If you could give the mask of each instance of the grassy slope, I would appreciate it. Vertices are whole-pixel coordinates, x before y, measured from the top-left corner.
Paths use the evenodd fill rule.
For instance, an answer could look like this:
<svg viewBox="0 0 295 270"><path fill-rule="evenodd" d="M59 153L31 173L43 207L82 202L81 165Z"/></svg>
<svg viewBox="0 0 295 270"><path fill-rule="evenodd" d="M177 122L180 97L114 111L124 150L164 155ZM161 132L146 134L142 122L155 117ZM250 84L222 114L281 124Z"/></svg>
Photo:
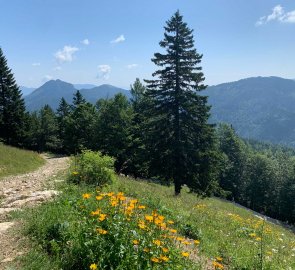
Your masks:
<svg viewBox="0 0 295 270"><path fill-rule="evenodd" d="M120 178L114 184L106 188L107 191L122 191L127 195L131 197L137 198L143 203L176 222L175 226L178 228L179 233L193 239L200 239L200 244L199 249L201 254L213 260L218 256L223 258L223 262L227 269L269 269L278 270L295 269L295 237L293 233L281 227L266 222L256 217L248 211L235 206L233 204L221 201L213 198L207 199L201 199L183 189L182 195L178 198L173 197L173 188L150 183L138 181L128 178ZM41 209L31 215L25 215L29 223L29 227L34 228L34 238L37 239L37 244L43 241L42 236L46 222L52 220L48 213L55 212L60 223L65 219L60 214L62 211L60 207L65 207L65 212L70 211L69 205L62 206L61 202L57 201L43 206L49 209L45 211ZM34 251L24 260L30 265L22 269L39 269L38 266L48 264L48 269L58 269L56 262L48 258L46 254L42 251L38 252ZM64 192L66 201L74 201L81 197L81 193L86 191L94 193L94 188L75 188L65 186ZM36 221L36 216L40 217L40 223L33 225ZM32 266L36 263L36 268Z"/></svg>
<svg viewBox="0 0 295 270"><path fill-rule="evenodd" d="M31 151L22 150L20 149L9 146L4 145L0 143L0 178L10 175L20 174L21 173L25 173L33 170L44 164L44 159L41 158L38 154Z"/></svg>
<svg viewBox="0 0 295 270"><path fill-rule="evenodd" d="M176 220L179 229L182 235L201 240L200 251L208 257L213 259L218 256L222 257L225 264L229 266L229 269L261 269L261 260L263 264L263 269L295 269L295 234L281 227L269 223L255 216L249 211L238 207L229 202L224 202L214 198L206 199L201 199L194 195L184 190L179 198L173 197L173 188L166 187L151 183L135 181L127 178L120 178L116 186L117 189L123 191L130 196L138 198L144 203L158 210Z"/></svg>

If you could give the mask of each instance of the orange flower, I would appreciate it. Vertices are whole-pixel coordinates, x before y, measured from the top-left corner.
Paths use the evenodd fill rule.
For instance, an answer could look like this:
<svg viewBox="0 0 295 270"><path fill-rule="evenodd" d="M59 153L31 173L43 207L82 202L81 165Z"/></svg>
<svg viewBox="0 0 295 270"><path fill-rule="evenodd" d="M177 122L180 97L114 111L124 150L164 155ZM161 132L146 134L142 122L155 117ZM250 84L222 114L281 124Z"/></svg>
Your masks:
<svg viewBox="0 0 295 270"><path fill-rule="evenodd" d="M96 196L96 200L98 200L98 201L103 199L103 196L99 195L100 196Z"/></svg>

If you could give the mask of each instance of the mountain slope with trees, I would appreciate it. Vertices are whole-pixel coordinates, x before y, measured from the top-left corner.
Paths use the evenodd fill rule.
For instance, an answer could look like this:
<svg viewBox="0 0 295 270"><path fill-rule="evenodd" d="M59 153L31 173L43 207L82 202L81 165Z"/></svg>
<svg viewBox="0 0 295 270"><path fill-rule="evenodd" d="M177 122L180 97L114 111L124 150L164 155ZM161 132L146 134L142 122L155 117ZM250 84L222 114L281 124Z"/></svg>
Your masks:
<svg viewBox="0 0 295 270"><path fill-rule="evenodd" d="M212 106L211 113L211 121L215 123L225 122L231 124L240 136L253 139L292 146L295 146L295 89L295 81L276 77L257 77L255 78L249 78L234 82L227 83L209 87L205 94L209 96L208 101Z"/></svg>

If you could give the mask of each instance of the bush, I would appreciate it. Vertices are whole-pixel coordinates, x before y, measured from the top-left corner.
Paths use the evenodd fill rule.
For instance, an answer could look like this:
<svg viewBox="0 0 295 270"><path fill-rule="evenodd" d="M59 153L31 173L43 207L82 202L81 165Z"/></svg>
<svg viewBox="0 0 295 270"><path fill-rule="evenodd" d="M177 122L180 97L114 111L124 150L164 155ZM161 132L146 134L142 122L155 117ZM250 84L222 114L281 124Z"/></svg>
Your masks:
<svg viewBox="0 0 295 270"><path fill-rule="evenodd" d="M100 152L94 152L89 150L85 150L79 155L73 158L72 162L71 171L69 178L70 181L79 184L83 183L86 184L95 185L101 187L108 184L111 184L115 176L114 168L114 164L115 160L111 157L107 156L103 156Z"/></svg>

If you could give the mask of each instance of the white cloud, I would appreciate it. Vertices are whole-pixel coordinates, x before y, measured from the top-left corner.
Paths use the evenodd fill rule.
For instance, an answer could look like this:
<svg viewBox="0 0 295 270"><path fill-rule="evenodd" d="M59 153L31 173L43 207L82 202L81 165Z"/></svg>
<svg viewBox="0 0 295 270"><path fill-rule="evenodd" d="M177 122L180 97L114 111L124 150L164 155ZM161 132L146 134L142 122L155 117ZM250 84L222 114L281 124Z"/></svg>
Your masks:
<svg viewBox="0 0 295 270"><path fill-rule="evenodd" d="M60 71L62 69L61 66L57 66L53 68L53 70L58 71Z"/></svg>
<svg viewBox="0 0 295 270"><path fill-rule="evenodd" d="M111 67L109 65L103 64L105 65L99 65L98 68L98 76L96 77L101 78L102 78L106 80L110 78L109 77L111 71Z"/></svg>
<svg viewBox="0 0 295 270"><path fill-rule="evenodd" d="M40 66L42 64L40 63L32 63L32 66Z"/></svg>
<svg viewBox="0 0 295 270"><path fill-rule="evenodd" d="M74 53L79 50L77 47L67 46L63 46L65 47L61 50L57 51L54 55L56 59L60 64L66 62L72 62L74 57Z"/></svg>
<svg viewBox="0 0 295 270"><path fill-rule="evenodd" d="M132 69L138 67L138 64L130 64L126 66L128 69Z"/></svg>
<svg viewBox="0 0 295 270"><path fill-rule="evenodd" d="M260 25L266 24L271 21L277 21L285 23L295 23L295 10L289 12L285 12L283 7L281 5L277 5L272 9L272 13L266 16L264 16L260 17L258 21L256 22L256 26L262 26Z"/></svg>
<svg viewBox="0 0 295 270"><path fill-rule="evenodd" d="M114 44L117 43L124 42L125 40L125 38L123 34L121 35L114 40L113 39L110 43Z"/></svg>
<svg viewBox="0 0 295 270"><path fill-rule="evenodd" d="M85 45L89 45L90 43L88 39L84 39L84 40L80 42Z"/></svg>
<svg viewBox="0 0 295 270"><path fill-rule="evenodd" d="M42 80L44 82L46 82L53 79L54 78L50 75L45 75Z"/></svg>

